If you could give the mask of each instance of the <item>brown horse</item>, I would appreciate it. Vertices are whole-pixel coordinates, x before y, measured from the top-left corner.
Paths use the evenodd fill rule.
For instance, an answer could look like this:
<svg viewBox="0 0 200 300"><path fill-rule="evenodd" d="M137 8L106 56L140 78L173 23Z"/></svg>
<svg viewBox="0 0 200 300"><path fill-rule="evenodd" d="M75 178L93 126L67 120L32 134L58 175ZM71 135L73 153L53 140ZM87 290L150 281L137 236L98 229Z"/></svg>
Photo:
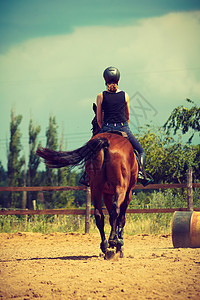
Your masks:
<svg viewBox="0 0 200 300"><path fill-rule="evenodd" d="M96 223L100 233L102 241L101 246L101 250L105 253L108 247L104 231L104 216L102 210L102 196L110 217L111 232L109 239L109 247L117 247L117 252L120 251L123 244L123 230L125 223L125 215L127 207L130 202L132 195L132 191L137 182L138 168L138 164L131 145L127 139L119 135L111 133L100 133L92 139L100 138L105 139L109 142L109 146L100 151L96 156L95 159L91 159L87 161L85 166L88 177L91 190L91 195L95 210Z"/></svg>
<svg viewBox="0 0 200 300"><path fill-rule="evenodd" d="M43 158L47 166L54 168L58 168L71 165L75 166L81 163L85 163L85 167L91 190L91 196L94 207L95 220L101 236L101 243L100 247L103 253L108 253L108 247L116 248L116 252L122 253L121 248L123 245L123 230L125 223L125 214L132 195L132 191L137 182L138 170L138 165L133 148L129 141L121 135L110 132L102 133L96 135L82 147L73 151L65 152L58 152L45 148L37 149L37 154ZM104 217L102 207L102 197L109 214L110 219L111 230L108 243L106 239L104 229Z"/></svg>

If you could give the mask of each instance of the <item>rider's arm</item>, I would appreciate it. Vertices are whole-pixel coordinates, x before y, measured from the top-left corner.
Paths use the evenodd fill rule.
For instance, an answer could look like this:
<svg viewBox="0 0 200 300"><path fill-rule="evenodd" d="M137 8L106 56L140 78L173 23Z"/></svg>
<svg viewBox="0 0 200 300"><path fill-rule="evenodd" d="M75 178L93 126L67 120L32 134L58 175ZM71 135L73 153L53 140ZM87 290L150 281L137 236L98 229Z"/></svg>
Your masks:
<svg viewBox="0 0 200 300"><path fill-rule="evenodd" d="M125 93L125 98L126 102L125 113L127 120L128 124L129 123L130 115L130 108L129 101L129 97L127 93Z"/></svg>
<svg viewBox="0 0 200 300"><path fill-rule="evenodd" d="M102 93L101 93L97 95L97 101L96 99L97 103L97 120L98 124L100 127L101 129L103 122L102 106L103 97Z"/></svg>

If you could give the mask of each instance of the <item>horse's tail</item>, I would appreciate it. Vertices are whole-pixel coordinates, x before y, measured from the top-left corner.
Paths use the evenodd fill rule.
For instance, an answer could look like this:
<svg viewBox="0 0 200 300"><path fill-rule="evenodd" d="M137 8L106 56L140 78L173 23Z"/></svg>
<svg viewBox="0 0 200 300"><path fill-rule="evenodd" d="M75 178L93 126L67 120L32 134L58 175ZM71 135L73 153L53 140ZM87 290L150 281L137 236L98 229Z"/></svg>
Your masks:
<svg viewBox="0 0 200 300"><path fill-rule="evenodd" d="M92 139L89 141L83 146L75 150L71 151L64 152L60 152L48 149L49 148L38 148L36 152L39 156L43 158L45 163L48 167L55 168L59 168L67 166L76 166L86 162L88 160L93 158L98 154L101 149L104 149L109 147L109 141L105 138L100 137L98 138L99 137Z"/></svg>

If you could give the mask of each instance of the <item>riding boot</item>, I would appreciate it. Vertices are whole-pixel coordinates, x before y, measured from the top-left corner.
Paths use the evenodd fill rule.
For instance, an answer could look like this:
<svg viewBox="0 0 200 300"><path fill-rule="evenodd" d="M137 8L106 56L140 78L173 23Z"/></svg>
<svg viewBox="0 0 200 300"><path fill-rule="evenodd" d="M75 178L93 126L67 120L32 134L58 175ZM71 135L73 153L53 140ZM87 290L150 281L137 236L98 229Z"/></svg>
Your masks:
<svg viewBox="0 0 200 300"><path fill-rule="evenodd" d="M140 153L140 161L139 168L138 177L137 181L143 185L143 186L147 186L149 184L154 182L154 181L150 174L146 173L144 169L145 165L146 156L144 152L142 153Z"/></svg>
<svg viewBox="0 0 200 300"><path fill-rule="evenodd" d="M86 172L85 170L79 181L79 183L80 183L88 187L89 187L89 182L88 177Z"/></svg>

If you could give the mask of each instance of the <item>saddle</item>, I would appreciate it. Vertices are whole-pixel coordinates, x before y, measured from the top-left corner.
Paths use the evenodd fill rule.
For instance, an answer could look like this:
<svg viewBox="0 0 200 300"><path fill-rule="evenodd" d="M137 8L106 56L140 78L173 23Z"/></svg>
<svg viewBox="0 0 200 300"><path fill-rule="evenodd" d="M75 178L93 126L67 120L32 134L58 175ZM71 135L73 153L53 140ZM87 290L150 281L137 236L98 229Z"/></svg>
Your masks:
<svg viewBox="0 0 200 300"><path fill-rule="evenodd" d="M128 136L125 132L116 130L110 130L108 131L107 132L107 133L111 133L116 134L128 139Z"/></svg>

